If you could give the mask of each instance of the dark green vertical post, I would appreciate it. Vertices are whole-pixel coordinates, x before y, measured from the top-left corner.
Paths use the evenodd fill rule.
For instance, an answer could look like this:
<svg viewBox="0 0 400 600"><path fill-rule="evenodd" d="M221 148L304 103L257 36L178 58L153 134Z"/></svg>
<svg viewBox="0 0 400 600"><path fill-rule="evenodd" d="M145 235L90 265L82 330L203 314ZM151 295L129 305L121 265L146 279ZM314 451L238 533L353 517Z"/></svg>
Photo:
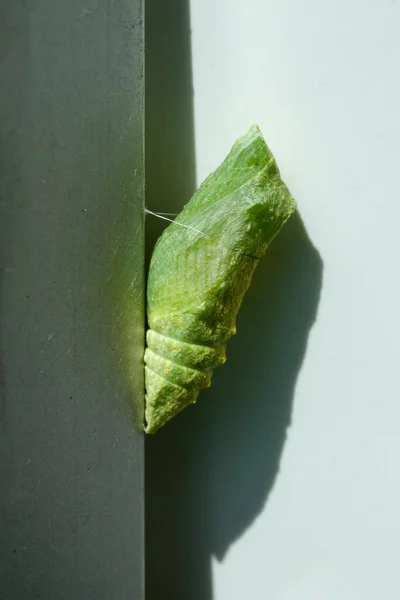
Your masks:
<svg viewBox="0 0 400 600"><path fill-rule="evenodd" d="M51 0L3 0L0 10L0 82L1 140L0 153L1 344L0 417L0 595L2 600L59 599L144 600L143 434L134 428L134 419L141 419L143 398L144 272L143 205L144 185L143 138L144 113L143 44L143 0L97 0L58 2Z"/></svg>

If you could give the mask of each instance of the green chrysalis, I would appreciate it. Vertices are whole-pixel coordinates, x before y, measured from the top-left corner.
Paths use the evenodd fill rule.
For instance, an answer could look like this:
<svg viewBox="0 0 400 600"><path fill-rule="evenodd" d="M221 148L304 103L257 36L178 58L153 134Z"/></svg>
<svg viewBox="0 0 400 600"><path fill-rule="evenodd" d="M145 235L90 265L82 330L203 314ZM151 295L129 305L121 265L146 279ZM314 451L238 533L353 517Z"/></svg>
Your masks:
<svg viewBox="0 0 400 600"><path fill-rule="evenodd" d="M295 202L281 178L275 159L266 144L258 127L254 125L245 135L237 140L222 164L203 183L176 219L159 238L152 255L147 286L147 314L149 326L145 356L146 404L145 415L147 433L153 433L189 404L195 403L200 389L210 386L213 369L225 362L226 341L236 333L236 317L258 261L264 254L268 246L295 209Z"/></svg>

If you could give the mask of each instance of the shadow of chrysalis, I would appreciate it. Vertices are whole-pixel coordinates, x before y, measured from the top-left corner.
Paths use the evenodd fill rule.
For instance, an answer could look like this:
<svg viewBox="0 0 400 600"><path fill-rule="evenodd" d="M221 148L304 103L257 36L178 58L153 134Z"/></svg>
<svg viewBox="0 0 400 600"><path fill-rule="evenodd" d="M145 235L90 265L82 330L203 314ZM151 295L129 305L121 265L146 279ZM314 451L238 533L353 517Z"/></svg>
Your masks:
<svg viewBox="0 0 400 600"><path fill-rule="evenodd" d="M250 525L263 508L276 479L288 428L291 422L292 405L297 377L305 354L309 332L316 318L322 279L323 263L310 240L297 211L275 239L258 267L238 317L238 335L228 342L226 365L214 371L212 388L201 393L197 404L185 410L146 443L147 534L149 574L148 593L151 599L161 592L178 600L212 599L210 560L212 555L221 560L229 547Z"/></svg>

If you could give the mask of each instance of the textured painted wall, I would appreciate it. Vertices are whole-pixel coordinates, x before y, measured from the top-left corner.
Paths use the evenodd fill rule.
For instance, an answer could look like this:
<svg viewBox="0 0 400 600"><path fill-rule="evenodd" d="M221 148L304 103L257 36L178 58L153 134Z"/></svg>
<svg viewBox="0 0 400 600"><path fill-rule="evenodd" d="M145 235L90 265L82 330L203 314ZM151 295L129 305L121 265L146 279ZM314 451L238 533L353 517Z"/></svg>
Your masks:
<svg viewBox="0 0 400 600"><path fill-rule="evenodd" d="M398 284L398 154L400 85L398 80L400 3L354 0L334 3L258 0L242 3L204 1L191 3L191 44L194 97L190 99L194 122L197 181L201 181L220 162L232 143L253 121L259 124L299 205L299 215L287 224L259 268L238 320L238 335L229 345L226 365L216 371L212 388L201 394L198 402L147 443L148 579L152 581L151 600L164 595L184 600L238 600L243 598L285 600L371 600L396 598L400 591L397 569L400 494L398 422L399 413L397 373L400 288ZM156 209L169 211L169 201Z"/></svg>

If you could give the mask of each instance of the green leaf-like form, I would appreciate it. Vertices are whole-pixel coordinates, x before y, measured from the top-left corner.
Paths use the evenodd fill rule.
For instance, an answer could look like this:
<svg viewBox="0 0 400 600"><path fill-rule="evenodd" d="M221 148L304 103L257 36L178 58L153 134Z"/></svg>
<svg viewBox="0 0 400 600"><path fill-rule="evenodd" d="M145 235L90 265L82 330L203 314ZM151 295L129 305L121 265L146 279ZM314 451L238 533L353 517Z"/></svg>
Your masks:
<svg viewBox="0 0 400 600"><path fill-rule="evenodd" d="M149 327L145 357L146 393L146 433L153 433L185 407L195 402L200 389L211 385L212 369L224 362L226 341L236 332L236 317L258 261L264 254L268 246L295 209L295 202L281 178L275 159L266 144L258 127L253 125L246 135L236 141L229 154L219 168L206 179L176 219L164 232L156 244L150 266L147 291L147 311Z"/></svg>

